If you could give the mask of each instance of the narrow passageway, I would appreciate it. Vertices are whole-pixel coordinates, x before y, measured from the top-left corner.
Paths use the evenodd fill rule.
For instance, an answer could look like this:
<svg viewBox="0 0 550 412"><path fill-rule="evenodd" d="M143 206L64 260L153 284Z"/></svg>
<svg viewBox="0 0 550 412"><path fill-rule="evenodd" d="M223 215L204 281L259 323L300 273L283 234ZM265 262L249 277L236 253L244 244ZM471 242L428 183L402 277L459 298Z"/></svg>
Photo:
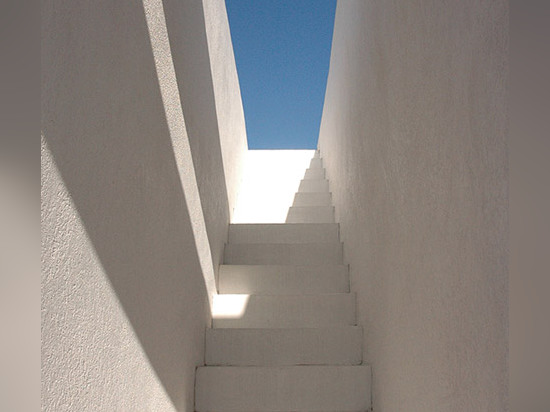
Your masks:
<svg viewBox="0 0 550 412"><path fill-rule="evenodd" d="M350 290L348 266L343 263L343 247L339 237L339 226L335 219L330 190L321 159L316 151L299 187L284 224L231 224L219 277L219 295L214 299L213 327L206 332L205 366L198 368L196 376L196 411L366 411L371 408L371 367L362 364L362 330L356 321L355 296Z"/></svg>

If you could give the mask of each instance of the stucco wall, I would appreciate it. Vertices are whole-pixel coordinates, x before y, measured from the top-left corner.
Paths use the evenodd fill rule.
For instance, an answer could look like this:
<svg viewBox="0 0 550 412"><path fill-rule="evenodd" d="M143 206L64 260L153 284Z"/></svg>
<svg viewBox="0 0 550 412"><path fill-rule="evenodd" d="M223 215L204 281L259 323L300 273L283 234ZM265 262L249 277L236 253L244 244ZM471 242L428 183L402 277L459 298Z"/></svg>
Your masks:
<svg viewBox="0 0 550 412"><path fill-rule="evenodd" d="M243 176L248 146L244 114L234 54L232 44L229 24L224 0L203 0L204 15L210 60L210 64L216 108L222 155L230 212L231 217L235 210Z"/></svg>
<svg viewBox="0 0 550 412"><path fill-rule="evenodd" d="M359 322L365 327L364 359L373 365L375 412L409 411L508 411L507 362L508 295L507 272L507 81L508 13L507 2L498 0L439 1L345 1L338 2L328 83L320 133L319 145L331 186L347 262L351 265L352 289L358 293Z"/></svg>
<svg viewBox="0 0 550 412"><path fill-rule="evenodd" d="M165 3L166 13L160 0L105 2L49 0L42 4L42 402L42 410L168 410L193 411L194 367L203 363L204 329L209 323L208 295L213 290L204 273L220 253L229 217L219 145L216 154L216 130L206 123L215 118L204 35L204 21L189 22L186 15L200 17L201 2ZM181 85L193 81L205 87L203 95L194 89L178 88L176 73ZM193 44L183 46L177 40L169 45L167 34ZM166 17L170 12L184 19L177 25ZM205 227L213 237L211 254ZM196 66L185 63L196 58ZM221 217L212 218L221 209Z"/></svg>
<svg viewBox="0 0 550 412"><path fill-rule="evenodd" d="M214 268L216 274L222 258L223 247L227 239L227 229L237 193L241 167L247 147L242 104L224 1L207 1L203 7L203 0L163 0L171 49L192 155L208 237L210 243ZM216 77L212 76L216 68Z"/></svg>

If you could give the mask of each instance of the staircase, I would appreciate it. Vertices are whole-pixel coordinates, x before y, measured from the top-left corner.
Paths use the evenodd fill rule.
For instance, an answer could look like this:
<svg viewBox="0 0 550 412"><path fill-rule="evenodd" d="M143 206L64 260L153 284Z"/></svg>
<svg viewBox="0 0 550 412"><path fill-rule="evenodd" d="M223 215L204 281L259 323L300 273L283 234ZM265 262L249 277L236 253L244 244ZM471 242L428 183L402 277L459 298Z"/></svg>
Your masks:
<svg viewBox="0 0 550 412"><path fill-rule="evenodd" d="M362 328L356 325L355 295L350 293L348 267L343 265L342 248L328 184L320 155L316 153L304 175L285 224L231 224L219 277L219 295L214 299L213 328L206 330L205 366L196 370L195 411L370 411L370 367L362 364Z"/></svg>

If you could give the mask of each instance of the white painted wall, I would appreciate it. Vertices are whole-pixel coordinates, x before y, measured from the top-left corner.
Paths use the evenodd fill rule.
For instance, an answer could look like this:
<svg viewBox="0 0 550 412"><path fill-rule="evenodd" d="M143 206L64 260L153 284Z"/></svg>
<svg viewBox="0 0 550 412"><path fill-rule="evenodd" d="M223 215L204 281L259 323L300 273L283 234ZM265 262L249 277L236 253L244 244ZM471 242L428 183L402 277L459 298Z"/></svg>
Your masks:
<svg viewBox="0 0 550 412"><path fill-rule="evenodd" d="M170 410L193 411L194 369L204 361L204 329L210 322L209 296L215 292L214 274L227 234L229 206L215 104L202 2L198 0L183 3L157 0L102 4L83 1L47 0L42 6L42 407L46 411ZM224 27L227 17L217 13L211 30ZM215 97L240 104L234 91L231 99L220 93ZM238 149L229 154L229 163L238 163ZM220 53L231 44L219 42Z"/></svg>
<svg viewBox="0 0 550 412"><path fill-rule="evenodd" d="M247 153L243 179L234 214L232 218L232 223L285 223L289 208L293 204L294 196L314 154L315 150L249 150Z"/></svg>
<svg viewBox="0 0 550 412"><path fill-rule="evenodd" d="M358 317L365 330L364 359L373 365L374 381L373 399L375 412L410 411L508 411L507 342L508 317L507 250L507 88L508 2L498 0L438 1L343 1L338 2L328 83L320 133L319 145L330 182L342 237L346 263L350 263L352 290L358 293Z"/></svg>
<svg viewBox="0 0 550 412"><path fill-rule="evenodd" d="M233 215L243 177L245 160L248 147L244 114L236 66L232 44L229 24L224 0L203 0L203 4L212 78L221 148L228 198L230 216Z"/></svg>
<svg viewBox="0 0 550 412"><path fill-rule="evenodd" d="M239 187L247 146L244 116L225 5L221 0L208 1L194 0L183 2L179 0L163 0L171 49L185 120L185 124L190 143L197 182L216 277L222 258L223 247L227 239L227 229Z"/></svg>

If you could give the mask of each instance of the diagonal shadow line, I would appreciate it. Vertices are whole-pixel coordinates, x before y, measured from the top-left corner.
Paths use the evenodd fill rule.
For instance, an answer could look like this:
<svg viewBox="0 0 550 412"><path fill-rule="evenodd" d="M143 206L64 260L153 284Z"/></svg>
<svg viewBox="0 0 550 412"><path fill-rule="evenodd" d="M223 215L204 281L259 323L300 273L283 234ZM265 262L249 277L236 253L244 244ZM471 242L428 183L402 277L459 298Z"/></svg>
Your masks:
<svg viewBox="0 0 550 412"><path fill-rule="evenodd" d="M43 102L43 128L45 139L98 257L151 364L177 409L184 410L193 400L194 367L202 362L204 327L208 318L207 290L201 272L201 261L197 251L188 203L181 182L181 171L175 156L173 142L161 91L161 78L151 74L156 72L153 50L143 9L131 4L118 3L111 11L81 6L71 17L74 29L71 40L82 45L75 53L61 56L55 49L58 44L46 45L44 54L52 54L44 61L46 70L43 80L48 85ZM90 21L106 21L111 27L89 25ZM192 163L181 165L187 173ZM121 21L125 24L114 29ZM125 50L117 54L112 50ZM114 32L120 36L110 36Z"/></svg>

